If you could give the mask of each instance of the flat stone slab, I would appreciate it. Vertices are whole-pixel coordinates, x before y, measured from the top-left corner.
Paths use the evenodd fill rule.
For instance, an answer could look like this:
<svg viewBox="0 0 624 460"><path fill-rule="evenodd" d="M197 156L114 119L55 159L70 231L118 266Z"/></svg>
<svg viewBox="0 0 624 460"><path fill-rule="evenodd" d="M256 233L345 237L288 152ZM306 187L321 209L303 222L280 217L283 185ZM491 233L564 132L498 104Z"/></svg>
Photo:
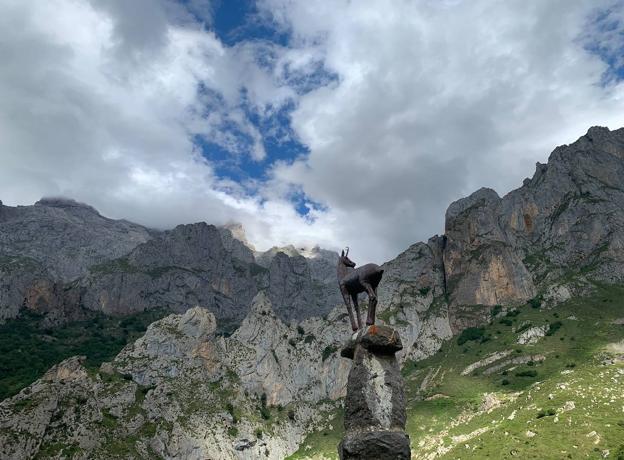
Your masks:
<svg viewBox="0 0 624 460"><path fill-rule="evenodd" d="M343 347L341 351L341 356L346 358L353 359L356 345L359 344L364 348L374 353L381 354L393 354L399 351L403 348L399 333L391 327L380 325L372 325L355 333L347 343Z"/></svg>

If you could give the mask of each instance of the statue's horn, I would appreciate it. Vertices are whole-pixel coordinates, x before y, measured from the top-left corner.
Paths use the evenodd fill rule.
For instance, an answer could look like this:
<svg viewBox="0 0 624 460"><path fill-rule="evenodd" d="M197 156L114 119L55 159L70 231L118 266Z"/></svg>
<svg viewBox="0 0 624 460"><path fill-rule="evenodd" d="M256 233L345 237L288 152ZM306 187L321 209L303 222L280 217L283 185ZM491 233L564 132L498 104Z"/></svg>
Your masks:
<svg viewBox="0 0 624 460"><path fill-rule="evenodd" d="M345 256L347 256L349 251L349 247L347 245L346 249Z"/></svg>

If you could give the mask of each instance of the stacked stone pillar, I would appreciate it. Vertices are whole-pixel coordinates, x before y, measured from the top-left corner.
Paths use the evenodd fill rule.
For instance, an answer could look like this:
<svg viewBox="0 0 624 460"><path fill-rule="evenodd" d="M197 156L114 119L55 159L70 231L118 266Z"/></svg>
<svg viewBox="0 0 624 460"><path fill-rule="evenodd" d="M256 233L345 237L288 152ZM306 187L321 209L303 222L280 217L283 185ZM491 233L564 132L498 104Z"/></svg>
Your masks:
<svg viewBox="0 0 624 460"><path fill-rule="evenodd" d="M395 354L402 346L398 332L390 327L372 325L358 332L341 351L342 356L354 360L348 379L344 421L346 433L338 448L340 460L410 460L410 445L409 438L405 432L406 414L406 404L403 381Z"/></svg>

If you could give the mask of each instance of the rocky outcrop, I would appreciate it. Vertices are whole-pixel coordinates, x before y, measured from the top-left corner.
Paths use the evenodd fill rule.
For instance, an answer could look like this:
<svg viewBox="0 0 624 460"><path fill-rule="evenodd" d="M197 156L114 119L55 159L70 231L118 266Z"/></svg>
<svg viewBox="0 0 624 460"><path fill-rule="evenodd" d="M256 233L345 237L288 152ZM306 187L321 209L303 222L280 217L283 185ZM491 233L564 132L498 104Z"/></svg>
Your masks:
<svg viewBox="0 0 624 460"><path fill-rule="evenodd" d="M44 267L53 279L61 281L70 281L88 273L88 268L96 264L125 255L138 245L149 240L153 232L141 226L122 220L114 220L103 217L92 207L72 200L59 198L45 198L30 206L22 206L12 207L0 205L0 254L31 259Z"/></svg>
<svg viewBox="0 0 624 460"><path fill-rule="evenodd" d="M406 460L410 458L410 447L409 438L405 432L406 414L406 403L403 381L398 363L394 355L398 351L402 349L401 339L396 331L388 327L380 326L370 326L356 335L345 347L341 354L354 360L348 379L344 419L346 433L338 448L341 460L351 459L366 460L387 459Z"/></svg>
<svg viewBox="0 0 624 460"><path fill-rule="evenodd" d="M106 219L89 206L62 199L48 199L31 206L13 208L2 205L0 214L0 320L16 317L23 306L50 315L50 320L77 319L90 310L112 315L121 315L157 308L179 313L200 304L210 309L220 320L221 329L232 331L245 316L256 293L267 288L278 315L286 321L300 320L316 315L326 315L340 300L335 285L335 264L331 267L331 252L318 249L303 252L310 257L303 257L293 248L289 255L279 251L269 254L254 253L246 241L241 226L217 227L203 223L179 226L170 231L156 232L128 222ZM264 263L266 267L256 262L256 255Z"/></svg>
<svg viewBox="0 0 624 460"><path fill-rule="evenodd" d="M538 164L533 178L525 180L523 186L501 198L492 189L481 189L468 197L451 204L446 212L445 235L413 245L395 259L384 264L384 278L379 289L381 320L397 328L404 339L405 349L398 355L400 359L421 359L436 351L443 340L464 329L490 320L492 308L497 305L508 306L522 304L534 298L550 306L592 289L587 279L610 282L624 279L624 182L624 129L611 132L605 128L591 128L588 133L573 144L555 149L547 165Z"/></svg>
<svg viewBox="0 0 624 460"><path fill-rule="evenodd" d="M103 364L98 372L86 369L82 357L70 358L52 368L40 379L15 396L0 403L0 457L10 459L58 456L79 459L114 459L121 451L129 458L214 459L281 459L295 451L309 430L330 423L324 414L335 411L336 403L327 402L344 396L348 365L329 344L345 336L348 329L347 319L333 314L330 321L316 319L305 322L299 327L285 325L273 312L267 295L261 292L254 300L252 309L240 328L230 337L218 336L215 316L207 309L195 307L179 315L171 315L151 325L143 337L126 347L112 362ZM322 328L326 336L314 337Z"/></svg>
<svg viewBox="0 0 624 460"><path fill-rule="evenodd" d="M267 268L255 262L254 253L240 241L234 239L228 231L203 223L181 225L137 247L125 257L92 268L89 276L81 280L82 301L86 308L114 314L158 308L181 312L196 305L202 305L211 310L224 325L237 325L245 317L254 296L261 290L266 289L277 313L284 321L299 320L328 313L339 301L335 286L313 276L309 260L300 255L289 256L281 252L276 253Z"/></svg>
<svg viewBox="0 0 624 460"><path fill-rule="evenodd" d="M525 180L524 185L500 199L493 190L481 189L469 197L452 204L447 212L446 233L448 240L445 258L448 287L454 304L481 304L490 305L525 301L539 290L573 273L604 281L621 281L624 277L624 215L622 206L624 202L624 129L610 131L606 128L595 127L574 143L556 148L551 155L547 165L537 164L533 178Z"/></svg>
<svg viewBox="0 0 624 460"><path fill-rule="evenodd" d="M534 296L536 291L531 275L522 262L521 257L507 237L504 228L499 223L498 217L501 200L492 189L481 189L467 198L455 202L447 209L445 234L447 241L444 252L444 263L448 290L451 303L455 305L492 305L524 302Z"/></svg>

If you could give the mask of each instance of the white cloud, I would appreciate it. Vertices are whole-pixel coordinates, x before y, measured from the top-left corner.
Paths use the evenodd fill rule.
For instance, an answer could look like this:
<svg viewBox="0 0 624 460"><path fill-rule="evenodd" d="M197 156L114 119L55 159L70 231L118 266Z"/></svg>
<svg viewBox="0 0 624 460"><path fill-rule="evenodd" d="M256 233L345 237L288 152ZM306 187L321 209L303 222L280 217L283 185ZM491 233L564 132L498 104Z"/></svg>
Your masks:
<svg viewBox="0 0 624 460"><path fill-rule="evenodd" d="M204 0L191 1L192 11L169 0L140 1L54 0L39 2L3 0L0 7L0 197L7 204L28 204L45 195L66 195L93 205L107 215L162 227L202 220L213 223L243 222L252 241L262 248L275 244L319 244L334 248L349 245L357 262L387 260L411 243L443 231L443 215L448 203L484 185L504 193L517 186L556 145L573 141L591 125L624 126L623 84L601 85L607 66L598 56L587 51L588 44L601 44L612 54L619 48L619 34L597 29L589 18L594 8L611 5L614 17L621 17L622 1L565 0L512 2L490 1L358 1L296 2L284 0L261 0L262 14L291 32L291 48L250 40L229 48L197 21L210 24L210 3ZM266 157L260 130L247 118L246 108L268 117L293 100L297 104L291 120L295 135L311 150L309 156L275 166L267 182L236 183L219 179L192 140L198 134L238 155L258 160ZM308 219L299 216L288 198L301 190L326 208L312 210ZM311 92L302 92L317 76L320 67L337 77ZM233 125L252 141L243 143L226 128Z"/></svg>
<svg viewBox="0 0 624 460"><path fill-rule="evenodd" d="M293 91L274 84L272 76L255 64L251 44L228 49L214 36L174 8L176 22L171 19L171 4L163 2L92 2L73 0L52 0L38 3L4 1L0 7L0 57L4 63L0 70L0 195L5 204L29 204L46 195L63 195L90 203L107 215L132 219L151 226L168 227L180 223L204 220L210 222L265 220L260 214L260 198L245 196L239 185L215 178L212 166L201 156L193 142L193 136L202 135L240 155L248 155L257 160L265 155L260 133L249 121L240 107L240 89L247 87L247 102L259 110L267 110L264 106L278 107L287 101ZM254 140L250 150L222 129L227 122ZM200 84L213 95L199 91Z"/></svg>
<svg viewBox="0 0 624 460"><path fill-rule="evenodd" d="M300 47L321 51L326 68L339 75L339 85L320 88L302 97L293 118L294 129L311 151L310 156L290 166L276 168L275 177L302 186L307 195L329 206L333 221L320 220L333 229L334 238L352 246L354 254L365 254L378 260L387 259L412 242L443 231L444 210L450 202L483 186L491 186L503 194L520 185L523 178L533 174L535 161L545 161L549 152L557 145L573 141L594 124L617 128L624 124L624 85L599 86L606 64L583 48L588 38L599 37L602 31L592 30L587 20L593 9L602 6L623 7L621 2L570 1L528 2L472 1L439 2L433 1L373 1L295 2L284 0L266 0L261 3L283 27L290 29Z"/></svg>

